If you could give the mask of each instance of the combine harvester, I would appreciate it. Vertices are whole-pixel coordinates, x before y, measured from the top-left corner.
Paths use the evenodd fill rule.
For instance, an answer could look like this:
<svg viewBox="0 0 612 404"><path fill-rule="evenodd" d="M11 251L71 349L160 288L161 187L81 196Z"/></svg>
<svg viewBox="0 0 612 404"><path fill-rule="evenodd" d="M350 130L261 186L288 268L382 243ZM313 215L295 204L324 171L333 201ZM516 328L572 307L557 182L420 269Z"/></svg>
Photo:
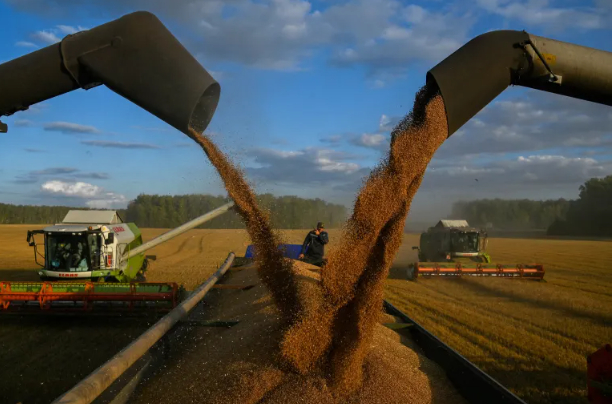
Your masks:
<svg viewBox="0 0 612 404"><path fill-rule="evenodd" d="M440 220L435 226L430 228L420 236L420 246L415 246L412 250L418 250L418 256L419 262L409 265L406 272L407 278L411 280L416 280L418 276L433 277L439 276L450 277L472 276L489 277L502 277L510 279L520 279L543 280L545 272L542 264L518 264L510 265L491 262L491 256L486 252L488 237L485 230L470 227L466 220Z"/></svg>
<svg viewBox="0 0 612 404"><path fill-rule="evenodd" d="M0 117L26 110L29 106L74 90L104 85L187 135L190 128L202 133L212 118L219 100L220 86L153 14L137 12L87 31L68 36L58 43L0 65ZM444 100L450 136L510 85L519 85L612 106L612 53L548 39L517 31L493 31L474 38L428 72L427 81L437 85ZM133 367L181 321L185 318L231 267L234 257L232 252L223 266L184 301L113 358L59 398L56 403L92 403L127 371L138 370ZM412 338L428 356L444 369L449 378L469 403L525 404L520 399L385 300L385 310L407 324L396 331ZM90 261L88 269L97 278L111 277L124 281L133 280L141 270L135 262L145 262L143 257L130 260L145 251L147 244L136 246L113 250L114 262L98 269ZM589 375L590 399L601 403L609 400L605 389L610 383L609 367L610 361L609 348L593 357ZM43 289L64 283L38 283L29 290L24 284L4 282L2 287L3 307L8 309L19 301L16 290L19 284L30 297L37 296L39 307L46 308L40 301ZM114 397L126 402L143 375L139 370ZM97 285L132 288L134 283L91 282L89 288L81 287L80 298L69 301L83 301L83 294L97 293ZM54 273L76 273L80 271L63 270L45 258L43 275L49 277ZM113 224L97 223L101 240L109 240ZM79 223L81 236L94 229ZM124 290L119 293L125 302L132 291ZM120 236L112 236L113 248L121 243ZM8 127L0 122L0 132L6 132Z"/></svg>
<svg viewBox="0 0 612 404"><path fill-rule="evenodd" d="M45 312L58 311L90 311L97 307L105 311L130 310L137 308L153 307L157 310L169 310L176 306L179 299L179 285L173 282L165 283L146 282L145 276L149 259L155 260L155 256L145 256L144 252L176 237L228 211L235 204L231 202L186 223L143 244L140 229L133 223L124 223L116 211L70 210L61 223L38 230L27 231L27 241L34 250L35 262L43 268L38 273L43 282L0 282L0 311L23 312L30 309L40 309ZM44 245L37 244L36 235L44 236ZM44 252L40 253L39 246Z"/></svg>

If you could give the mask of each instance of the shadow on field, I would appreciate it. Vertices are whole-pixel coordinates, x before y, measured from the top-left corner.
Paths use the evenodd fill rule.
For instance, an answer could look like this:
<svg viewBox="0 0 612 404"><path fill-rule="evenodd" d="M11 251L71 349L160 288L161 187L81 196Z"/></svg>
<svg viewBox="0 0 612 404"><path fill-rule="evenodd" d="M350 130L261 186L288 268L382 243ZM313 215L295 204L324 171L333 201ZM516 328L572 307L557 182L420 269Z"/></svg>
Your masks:
<svg viewBox="0 0 612 404"><path fill-rule="evenodd" d="M562 404L569 404L586 403L586 365L584 372L559 366L544 360L538 363L532 361L520 360L505 358L499 361L502 368L492 367L496 365L489 364L486 371L489 375L529 403ZM479 358L475 361L490 361L490 358Z"/></svg>
<svg viewBox="0 0 612 404"><path fill-rule="evenodd" d="M407 267L407 263L406 265L398 264L393 264L389 271L388 279L408 280L407 279L406 273Z"/></svg>
<svg viewBox="0 0 612 404"><path fill-rule="evenodd" d="M132 318L40 315L29 316L2 314L0 318L0 363L4 365L0 367L0 403L10 403L47 404L67 390L118 352L146 329L148 324Z"/></svg>
<svg viewBox="0 0 612 404"><path fill-rule="evenodd" d="M38 273L36 269L11 269L9 270L0 270L0 281L39 281L40 279Z"/></svg>
<svg viewBox="0 0 612 404"><path fill-rule="evenodd" d="M504 298L514 302L525 303L540 309L546 309L558 311L563 315L568 315L588 319L595 323L608 327L612 324L612 315L608 316L604 315L598 315L574 308L559 302L553 302L532 298L525 296L520 296L513 293L506 292L488 287L484 284L479 282L474 282L463 278L462 287L474 293L490 297ZM524 282L522 281L509 281L512 282Z"/></svg>

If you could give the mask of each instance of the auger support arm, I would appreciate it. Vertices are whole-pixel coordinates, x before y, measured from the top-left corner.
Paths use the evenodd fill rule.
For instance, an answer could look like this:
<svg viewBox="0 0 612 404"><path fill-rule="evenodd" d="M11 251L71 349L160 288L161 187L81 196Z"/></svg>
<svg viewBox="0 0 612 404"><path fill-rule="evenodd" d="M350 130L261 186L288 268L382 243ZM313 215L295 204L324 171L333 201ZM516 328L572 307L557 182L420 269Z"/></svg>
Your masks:
<svg viewBox="0 0 612 404"><path fill-rule="evenodd" d="M102 84L156 116L182 132L186 133L190 127L201 133L208 125L216 109L220 94L220 86L200 64L166 28L157 17L147 12L136 12L89 30L68 36L58 43L0 65L0 116L13 114L35 104L79 88L88 89Z"/></svg>
<svg viewBox="0 0 612 404"><path fill-rule="evenodd" d="M427 82L434 81L440 89L446 108L449 136L455 132L510 85L518 85L612 106L612 53L595 49L536 36L523 31L500 30L487 33L474 38L438 64L427 73Z"/></svg>

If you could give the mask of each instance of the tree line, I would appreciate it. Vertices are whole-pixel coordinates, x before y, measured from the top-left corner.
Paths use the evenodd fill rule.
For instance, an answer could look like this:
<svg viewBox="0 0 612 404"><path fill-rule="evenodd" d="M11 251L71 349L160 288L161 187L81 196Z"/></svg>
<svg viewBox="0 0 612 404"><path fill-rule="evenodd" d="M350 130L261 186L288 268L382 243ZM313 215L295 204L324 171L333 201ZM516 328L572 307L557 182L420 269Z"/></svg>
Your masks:
<svg viewBox="0 0 612 404"><path fill-rule="evenodd" d="M612 237L612 175L602 178L592 178L579 187L579 198L575 200L567 200L563 199L542 201L489 199L456 202L453 206L452 217L458 219L466 219L472 226L483 227L490 225L493 229L510 230L541 230L546 229L548 235L561 236Z"/></svg>
<svg viewBox="0 0 612 404"><path fill-rule="evenodd" d="M57 223L62 220L70 209L76 209L63 206L39 206L6 204L0 203L0 224L40 224Z"/></svg>
<svg viewBox="0 0 612 404"><path fill-rule="evenodd" d="M579 199L570 202L566 216L555 221L548 229L547 233L551 235L574 236L605 237L612 237L612 175L602 178L593 178L589 180L579 188Z"/></svg>
<svg viewBox="0 0 612 404"><path fill-rule="evenodd" d="M124 221L136 223L139 227L160 228L174 228L230 201L227 197L195 194L174 196L142 194L129 203L127 209L116 210ZM262 194L257 197L261 207L269 211L273 227L285 229L301 229L314 227L318 221L324 222L327 228L340 227L348 217L347 208L342 205L329 203L321 199L306 199L293 196L275 196L271 194ZM80 207L16 205L0 204L0 224L40 224L61 222L69 209L87 209ZM199 228L245 228L236 212L232 210L204 224Z"/></svg>
<svg viewBox="0 0 612 404"><path fill-rule="evenodd" d="M565 218L569 209L570 201L563 199L539 201L525 199L517 200L488 199L465 201L456 202L453 206L451 216L457 219L466 219L470 225L477 227L489 227L500 230L541 230L546 229L556 220Z"/></svg>

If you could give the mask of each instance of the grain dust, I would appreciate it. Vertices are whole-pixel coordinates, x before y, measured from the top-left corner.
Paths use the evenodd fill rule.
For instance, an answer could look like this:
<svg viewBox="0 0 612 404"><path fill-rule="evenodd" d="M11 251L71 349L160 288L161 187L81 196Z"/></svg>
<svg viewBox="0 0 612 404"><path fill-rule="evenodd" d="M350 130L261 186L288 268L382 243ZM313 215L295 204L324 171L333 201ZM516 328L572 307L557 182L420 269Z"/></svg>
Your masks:
<svg viewBox="0 0 612 404"><path fill-rule="evenodd" d="M188 135L200 145L221 177L230 197L234 200L236 210L243 220L257 252L256 259L258 263L259 273L263 283L269 288L275 301L286 321L290 323L295 316L301 312L301 305L297 297L297 286L291 270L292 266L291 261L284 259L283 254L277 247L281 242L280 236L271 228L268 212L264 212L258 205L255 195L241 173L206 135L202 135L191 129Z"/></svg>
<svg viewBox="0 0 612 404"><path fill-rule="evenodd" d="M383 379L397 377L388 374L380 379L384 367L390 368L391 356L382 362L372 352L380 333L379 321L382 307L384 281L402 240L404 224L412 200L422 180L427 165L448 134L444 104L436 86L426 85L416 95L413 110L392 133L390 150L385 160L372 172L357 196L352 216L348 221L338 248L330 255L328 264L321 270L320 281L309 275L310 281L304 281L304 271L293 267L291 261L283 258L277 247L280 241L270 224L268 215L259 208L254 194L240 172L206 136L191 131L190 136L200 145L220 174L230 196L234 201L258 252L256 256L260 278L269 290L285 321L285 327L278 339L280 359L294 372L290 378L274 379L289 392L296 393L311 402L349 402L369 388L373 389L370 402L377 402L374 397L389 398L390 393L385 391ZM282 388L275 387L273 392L266 393L267 402L287 402ZM368 386L366 382L374 379L375 383Z"/></svg>

